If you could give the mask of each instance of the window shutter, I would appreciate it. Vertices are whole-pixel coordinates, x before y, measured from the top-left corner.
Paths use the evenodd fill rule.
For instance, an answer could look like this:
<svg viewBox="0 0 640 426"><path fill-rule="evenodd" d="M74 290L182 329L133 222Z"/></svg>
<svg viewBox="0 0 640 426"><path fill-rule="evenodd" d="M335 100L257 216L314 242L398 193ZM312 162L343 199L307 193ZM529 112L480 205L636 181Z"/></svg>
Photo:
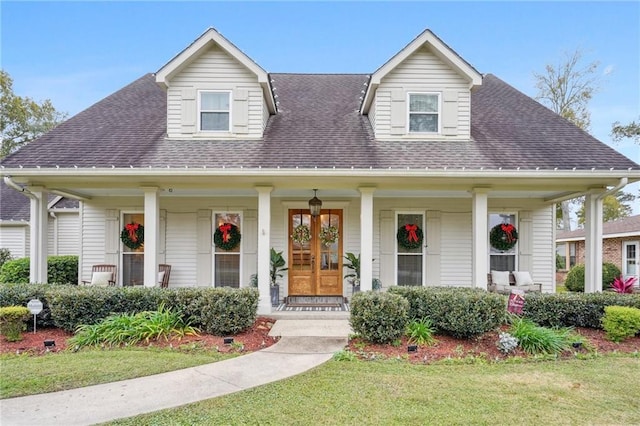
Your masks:
<svg viewBox="0 0 640 426"><path fill-rule="evenodd" d="M166 236L167 210L159 210L159 230L158 253L158 263L166 263L165 257L166 253Z"/></svg>
<svg viewBox="0 0 640 426"><path fill-rule="evenodd" d="M193 88L186 88L182 90L181 97L181 102L182 106L181 111L181 130L183 134L191 134L196 132L196 118L197 114L196 95L196 90Z"/></svg>
<svg viewBox="0 0 640 426"><path fill-rule="evenodd" d="M518 270L523 271L527 271L533 274L532 268L533 268L532 256L533 242L533 228L532 211L519 211L518 243L519 258L518 259Z"/></svg>
<svg viewBox="0 0 640 426"><path fill-rule="evenodd" d="M426 284L432 286L438 286L441 282L441 211L427 211L426 216L426 223L425 242L427 245L426 268Z"/></svg>
<svg viewBox="0 0 640 426"><path fill-rule="evenodd" d="M406 132L406 126L407 108L405 94L402 89L393 89L391 92L391 122L390 135L404 135Z"/></svg>
<svg viewBox="0 0 640 426"><path fill-rule="evenodd" d="M119 223L119 211L114 209L109 209L105 211L105 256L104 263L117 265L120 245L120 233L121 231Z"/></svg>
<svg viewBox="0 0 640 426"><path fill-rule="evenodd" d="M212 258L213 236L211 220L212 211L208 210L198 210L197 215L197 248L196 283L193 283L197 286L210 286L212 283L211 269L212 271Z"/></svg>
<svg viewBox="0 0 640 426"><path fill-rule="evenodd" d="M257 271L257 244L258 231L257 210L246 210L243 212L242 231L242 236L243 258L241 262L243 266L243 272L241 275L241 287L243 282L249 282L249 276Z"/></svg>
<svg viewBox="0 0 640 426"><path fill-rule="evenodd" d="M457 91L448 90L443 92L443 99L442 106L443 104L442 119L442 134L452 136L457 135L458 131L458 95Z"/></svg>
<svg viewBox="0 0 640 426"><path fill-rule="evenodd" d="M394 257L395 251L395 244L396 238L395 233L395 217L393 211L387 210L382 210L380 213L380 265L380 280L387 286L393 285L396 281L395 276L395 261Z"/></svg>
<svg viewBox="0 0 640 426"><path fill-rule="evenodd" d="M232 127L233 133L240 134L244 134L248 133L248 91L245 89L235 89L233 92L233 107L232 111L233 129Z"/></svg>

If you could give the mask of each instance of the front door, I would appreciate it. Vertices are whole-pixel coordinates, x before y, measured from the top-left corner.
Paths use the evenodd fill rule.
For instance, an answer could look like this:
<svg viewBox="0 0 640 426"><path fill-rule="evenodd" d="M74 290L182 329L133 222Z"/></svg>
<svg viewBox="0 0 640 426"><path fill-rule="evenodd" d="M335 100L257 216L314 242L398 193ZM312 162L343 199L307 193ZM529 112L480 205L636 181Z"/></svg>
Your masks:
<svg viewBox="0 0 640 426"><path fill-rule="evenodd" d="M289 268L288 272L289 280L288 295L293 296L341 296L343 292L342 269L342 242L343 238L342 219L342 210L322 210L320 216L313 218L308 210L289 210Z"/></svg>

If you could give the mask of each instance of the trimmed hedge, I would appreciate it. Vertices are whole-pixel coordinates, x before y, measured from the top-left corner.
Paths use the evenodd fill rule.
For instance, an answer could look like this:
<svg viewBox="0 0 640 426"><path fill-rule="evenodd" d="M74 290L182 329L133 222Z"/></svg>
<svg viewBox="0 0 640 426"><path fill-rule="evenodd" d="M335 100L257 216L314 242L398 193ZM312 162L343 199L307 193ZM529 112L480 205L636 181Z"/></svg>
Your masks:
<svg viewBox="0 0 640 426"><path fill-rule="evenodd" d="M605 292L601 293L566 293L550 294L530 293L526 294L523 315L541 326L554 327L584 327L597 329L601 328L601 320L604 314L605 307L614 305L640 308L640 294L620 294L612 292Z"/></svg>
<svg viewBox="0 0 640 426"><path fill-rule="evenodd" d="M50 256L47 260L47 279L49 283L56 284L77 284L78 280L78 256L66 255L68 256ZM4 263L0 269L0 283L29 283L30 267L30 258L19 258L21 259L10 260Z"/></svg>
<svg viewBox="0 0 640 426"><path fill-rule="evenodd" d="M585 264L579 264L570 269L566 277L564 284L569 291L578 292L584 292L585 284ZM605 290L610 288L615 278L621 275L620 269L615 265L611 263L602 263L602 289Z"/></svg>
<svg viewBox="0 0 640 426"><path fill-rule="evenodd" d="M496 293L489 293L483 290L466 288L432 287L391 287L389 292L400 295L410 303L409 314L410 318L415 319L427 318L431 320L434 327L441 333L462 338L469 338L497 328L504 322L506 313L506 297Z"/></svg>
<svg viewBox="0 0 640 426"><path fill-rule="evenodd" d="M408 314L409 304L403 297L395 294L367 291L357 293L352 297L351 306L350 323L353 330L367 340L374 343L389 343L399 338L404 334L409 318Z"/></svg>
<svg viewBox="0 0 640 426"><path fill-rule="evenodd" d="M631 307L615 306L607 306L602 321L603 328L606 332L607 338L615 342L619 342L628 338L632 337L636 334L640 333L640 309Z"/></svg>

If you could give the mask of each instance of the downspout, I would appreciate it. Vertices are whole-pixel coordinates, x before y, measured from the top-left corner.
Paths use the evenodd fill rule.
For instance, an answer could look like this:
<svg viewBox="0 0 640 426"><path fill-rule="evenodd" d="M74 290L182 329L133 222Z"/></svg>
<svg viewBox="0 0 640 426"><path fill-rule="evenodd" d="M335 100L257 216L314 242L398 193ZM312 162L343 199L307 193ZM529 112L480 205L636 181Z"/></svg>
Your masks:
<svg viewBox="0 0 640 426"><path fill-rule="evenodd" d="M607 196L615 193L624 187L628 184L628 178L626 177L622 177L624 178L620 178L620 180L618 184L614 187L604 192L597 197L598 200L604 199Z"/></svg>
<svg viewBox="0 0 640 426"><path fill-rule="evenodd" d="M11 176L4 176L4 183L9 187L15 190L32 199L38 199L38 197L27 189L22 187L16 183L11 179Z"/></svg>

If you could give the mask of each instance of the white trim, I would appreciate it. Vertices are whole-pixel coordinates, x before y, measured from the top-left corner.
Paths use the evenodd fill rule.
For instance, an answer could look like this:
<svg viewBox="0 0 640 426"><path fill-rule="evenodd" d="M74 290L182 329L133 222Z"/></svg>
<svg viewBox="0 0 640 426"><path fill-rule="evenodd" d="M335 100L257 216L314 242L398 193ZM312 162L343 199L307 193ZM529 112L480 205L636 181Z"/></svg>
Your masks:
<svg viewBox="0 0 640 426"><path fill-rule="evenodd" d="M632 231L624 233L608 234L603 234L603 240L617 238L640 237L640 232L636 231ZM563 242L584 241L586 236L581 236L579 237L572 237L556 239L556 243Z"/></svg>
<svg viewBox="0 0 640 426"><path fill-rule="evenodd" d="M398 210L394 211L394 231L393 235L395 236L399 227L398 219L400 215L422 215L422 224L420 225L424 235L421 253L399 253L397 238L394 238L394 285L399 286L398 279L398 255L409 256L422 256L422 274L420 287L424 287L426 284L426 277L427 273L426 268L427 263L426 260L426 247L425 247L427 239L426 230L426 211L422 209Z"/></svg>
<svg viewBox="0 0 640 426"><path fill-rule="evenodd" d="M406 92L406 126L405 133L408 135L440 135L442 127L442 92L427 92L415 91L415 92ZM411 114L424 115L431 115L435 114L437 117L437 127L436 131L430 131L422 132L410 130L410 118ZM437 97L437 109L436 113L430 112L411 111L411 95L429 95Z"/></svg>
<svg viewBox="0 0 640 426"><path fill-rule="evenodd" d="M490 238L489 234L494 225L491 224L491 215L506 215L514 217L513 221L514 221L513 225L515 226L518 233L520 229L519 222L519 216L517 211L495 211L489 210L487 218L488 229L487 236L487 247L488 253L487 262L487 266L489 273L491 270L491 256L514 256L514 270L519 271L519 254L520 250L519 247L520 241L520 237L517 242L516 240L516 244L513 248L514 253L491 253L492 248L490 242Z"/></svg>
<svg viewBox="0 0 640 426"><path fill-rule="evenodd" d="M232 111L233 97L232 90L220 90L202 89L198 89L196 97L197 107L197 127L196 132L200 134L232 134ZM201 115L202 111L201 102L201 95L207 93L226 93L228 96L228 102L229 106L227 111L221 110L208 110L203 112L228 112L228 128L225 130L202 130Z"/></svg>
<svg viewBox="0 0 640 426"><path fill-rule="evenodd" d="M629 277L634 277L638 280L635 284L635 288L636 287L640 286L640 241L636 240L637 241L627 241L623 242L622 253L622 275L625 279ZM627 256L627 246L635 246L636 257L635 258L635 263L636 269L635 274L627 274L626 271L627 263L629 260Z"/></svg>
<svg viewBox="0 0 640 426"><path fill-rule="evenodd" d="M123 241L118 234L119 246L120 244L118 259L119 265L117 265L118 277L117 286L119 282L119 287L125 287L124 282L124 265L125 247ZM125 213L127 215L134 215L138 214L142 215L144 220L144 210L120 210L120 220L121 228L120 233L126 223L124 220ZM144 270L144 255L145 251L143 247L143 252L128 252L127 256L133 253L139 254L143 254L143 272ZM144 285L143 281L140 285ZM143 276L144 278L144 271Z"/></svg>
<svg viewBox="0 0 640 426"><path fill-rule="evenodd" d="M211 286L216 287L215 265L215 258L216 254L233 254L239 256L239 269L238 273L239 275L238 288L242 288L243 278L243 244L242 237L240 242L238 252L217 252L215 244L213 242L213 237L217 228L216 219L216 214L227 215L239 215L239 224L240 232L242 233L244 229L243 215L243 211L239 210L212 210L211 223L211 242L212 246L211 255Z"/></svg>

